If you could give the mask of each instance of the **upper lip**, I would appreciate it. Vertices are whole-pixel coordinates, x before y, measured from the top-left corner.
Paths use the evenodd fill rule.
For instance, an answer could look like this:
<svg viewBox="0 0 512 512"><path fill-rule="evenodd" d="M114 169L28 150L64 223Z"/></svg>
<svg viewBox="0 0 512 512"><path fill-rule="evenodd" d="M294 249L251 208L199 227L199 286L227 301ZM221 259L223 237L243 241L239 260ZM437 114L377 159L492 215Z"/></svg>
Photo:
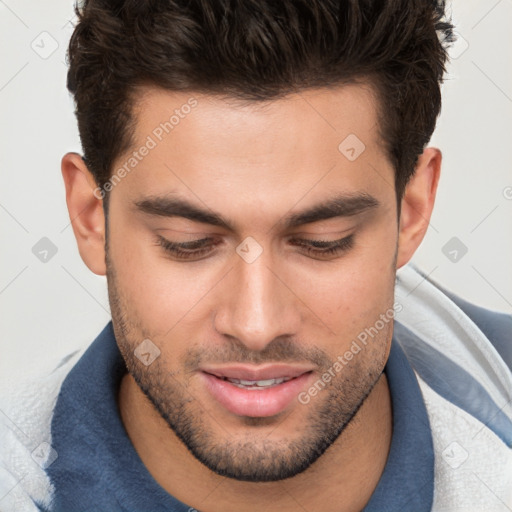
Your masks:
<svg viewBox="0 0 512 512"><path fill-rule="evenodd" d="M206 365L199 368L200 371L222 378L227 378L251 381L255 381L284 378L295 378L314 369L309 365L299 365L273 364L263 365L257 367L253 365L233 364L235 365Z"/></svg>

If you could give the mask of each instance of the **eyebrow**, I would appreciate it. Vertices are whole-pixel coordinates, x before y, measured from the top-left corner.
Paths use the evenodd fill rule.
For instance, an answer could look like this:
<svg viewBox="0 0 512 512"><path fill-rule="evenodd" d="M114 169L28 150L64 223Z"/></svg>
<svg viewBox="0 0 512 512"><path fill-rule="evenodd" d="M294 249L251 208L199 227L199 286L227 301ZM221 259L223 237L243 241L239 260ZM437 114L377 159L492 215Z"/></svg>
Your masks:
<svg viewBox="0 0 512 512"><path fill-rule="evenodd" d="M350 195L345 194L335 196L300 212L286 215L277 223L282 225L285 230L311 223L338 217L346 217L353 216L378 207L381 203L374 197L364 192ZM135 205L138 210L149 215L167 217L182 217L190 220L223 228L232 232L237 231L233 222L210 210L201 208L182 198L169 196L158 196L136 201Z"/></svg>

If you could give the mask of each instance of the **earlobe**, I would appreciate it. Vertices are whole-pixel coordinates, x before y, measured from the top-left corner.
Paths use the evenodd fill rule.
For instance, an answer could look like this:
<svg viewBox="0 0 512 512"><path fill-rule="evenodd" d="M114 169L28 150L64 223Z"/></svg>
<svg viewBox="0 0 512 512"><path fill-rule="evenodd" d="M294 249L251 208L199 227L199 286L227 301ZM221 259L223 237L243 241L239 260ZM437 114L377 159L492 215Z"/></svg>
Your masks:
<svg viewBox="0 0 512 512"><path fill-rule="evenodd" d="M418 159L414 174L407 185L401 203L401 210L398 243L397 268L401 267L409 261L425 236L430 220L434 204L440 173L442 156L440 149L430 147L425 149Z"/></svg>
<svg viewBox="0 0 512 512"><path fill-rule="evenodd" d="M80 254L84 262L91 271L99 275L106 275L105 254L105 218L103 208L103 202L98 192L98 188L93 177L81 156L75 153L67 153L62 159L61 168L66 190L66 200L70 218Z"/></svg>

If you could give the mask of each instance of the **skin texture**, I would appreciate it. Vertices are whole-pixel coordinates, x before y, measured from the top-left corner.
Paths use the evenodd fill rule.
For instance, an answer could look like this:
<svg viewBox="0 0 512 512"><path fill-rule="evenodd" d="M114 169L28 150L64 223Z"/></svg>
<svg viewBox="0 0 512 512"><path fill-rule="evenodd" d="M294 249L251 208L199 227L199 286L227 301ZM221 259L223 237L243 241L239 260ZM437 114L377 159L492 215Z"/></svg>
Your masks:
<svg viewBox="0 0 512 512"><path fill-rule="evenodd" d="M102 204L92 177L80 156L69 152L62 161L68 206L81 256L92 272L107 276L116 339L129 370L120 388L119 405L123 422L139 456L161 486L186 504L207 512L242 510L246 511L361 510L373 492L385 466L392 435L392 408L384 369L393 333L390 321L306 405L295 401L278 415L262 418L235 415L224 408L208 393L198 368L200 364L240 362L259 364L282 361L313 366L306 390L346 352L358 335L393 308L395 271L409 261L425 234L432 210L441 166L441 152L428 147L419 158L416 171L406 189L398 222L393 169L385 155L377 130L376 103L370 87L350 84L340 88L310 90L258 105L208 95L144 88L137 97L134 148L115 162L114 169L120 168L170 114L194 97L198 104L111 189L107 238ZM356 215L332 218L288 228L283 227L286 216L307 209L339 194L353 195L370 194L380 204ZM179 197L229 220L234 230L182 218L152 215L137 208L136 203L158 196ZM209 251L193 261L179 260L161 247L159 236L180 243L206 238L215 240ZM337 254L321 256L291 242L297 239L332 241L353 234L352 245ZM337 149L349 134L356 134L366 149L352 162ZM159 348L161 354L148 366L142 364L133 351L146 338ZM263 251L249 264L236 253L237 247L250 235Z"/></svg>

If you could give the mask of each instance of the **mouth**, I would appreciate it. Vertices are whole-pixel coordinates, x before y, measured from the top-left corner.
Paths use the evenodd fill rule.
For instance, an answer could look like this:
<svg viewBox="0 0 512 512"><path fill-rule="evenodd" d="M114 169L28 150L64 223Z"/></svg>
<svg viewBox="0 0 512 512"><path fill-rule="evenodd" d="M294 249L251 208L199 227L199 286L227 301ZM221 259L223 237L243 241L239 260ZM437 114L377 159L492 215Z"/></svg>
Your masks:
<svg viewBox="0 0 512 512"><path fill-rule="evenodd" d="M267 417L276 415L291 407L296 400L300 392L305 389L312 378L313 372L312 367L300 366L272 365L258 368L244 366L233 366L229 367L201 369L199 374L206 389L219 405L229 412L238 416L261 417Z"/></svg>
<svg viewBox="0 0 512 512"><path fill-rule="evenodd" d="M260 382L270 380L277 380L281 379L288 380L295 378L305 373L314 370L313 366L306 364L299 364L291 365L274 363L256 366L247 364L215 365L206 365L199 368L199 370L213 375L219 378L224 378L233 380L253 382Z"/></svg>
<svg viewBox="0 0 512 512"><path fill-rule="evenodd" d="M260 380L247 380L231 378L223 377L218 377L225 380L238 387L242 389L252 390L256 390L267 389L291 380L296 377L283 377L270 379Z"/></svg>

